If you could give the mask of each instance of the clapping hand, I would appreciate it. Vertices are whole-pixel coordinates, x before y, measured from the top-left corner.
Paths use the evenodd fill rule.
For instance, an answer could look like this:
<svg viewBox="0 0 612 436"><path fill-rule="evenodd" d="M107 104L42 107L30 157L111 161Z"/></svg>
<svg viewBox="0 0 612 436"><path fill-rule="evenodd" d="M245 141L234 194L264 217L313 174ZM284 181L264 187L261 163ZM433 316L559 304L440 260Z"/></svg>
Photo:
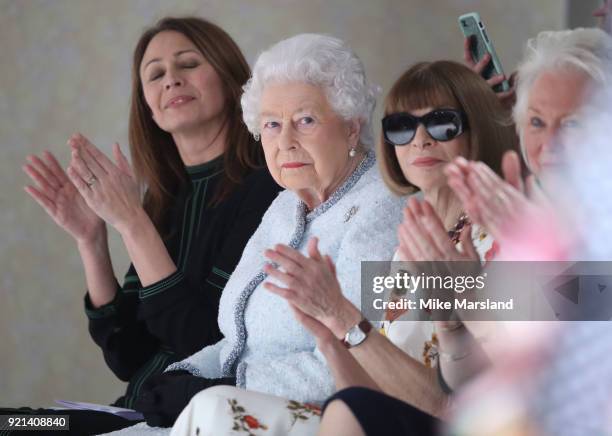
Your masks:
<svg viewBox="0 0 612 436"><path fill-rule="evenodd" d="M72 148L72 158L68 171L68 175L89 207L102 219L117 229L120 233L130 228L142 210L139 190L130 165L122 153L118 144L114 144L113 153L116 164L108 158L86 138L82 135L76 133L69 141Z"/></svg>
<svg viewBox="0 0 612 436"><path fill-rule="evenodd" d="M398 250L399 260L406 263L405 269L413 276L436 277L441 277L444 283L446 277L473 276L480 272L481 268L479 257L471 238L471 225L465 226L461 232L460 239L462 250L452 241L441 220L431 205L426 201L421 201L413 196L409 198L407 206L404 210L404 218L398 229L399 246ZM456 289L433 289L427 287L418 290L420 299L430 299L435 291L439 300L449 301L455 298ZM449 319L452 315L452 310L433 310L434 319Z"/></svg>
<svg viewBox="0 0 612 436"><path fill-rule="evenodd" d="M100 236L105 236L105 229L104 222L90 208L75 186L68 177L52 153L46 150L41 157L34 155L28 156L28 163L23 166L25 173L35 182L35 186L29 185L23 189L44 209L54 222L68 233L79 243L90 243Z"/></svg>
<svg viewBox="0 0 612 436"><path fill-rule="evenodd" d="M411 195L404 211L404 218L398 229L398 235L400 243L398 250L401 261L421 262L438 261L443 262L468 261L478 261L478 255L473 245L471 237L471 226L469 225L461 231L460 241L464 251L459 251L457 247L451 240L441 220L431 205L426 201L421 201Z"/></svg>
<svg viewBox="0 0 612 436"><path fill-rule="evenodd" d="M538 207L545 207L548 203L545 196L533 175L528 176L524 184L521 175L520 162L517 152L512 151L505 153L502 164L502 169L505 180L496 175L485 163L468 161L463 158L457 158L445 168L449 185L460 198L466 212L474 222L480 224L498 240L506 239L507 235L526 214L535 214Z"/></svg>
<svg viewBox="0 0 612 436"><path fill-rule="evenodd" d="M474 222L484 227L499 243L505 259L536 260L562 260L577 242L574 234L562 230L566 227L560 214L540 187L532 174L523 183L520 172L519 158L515 152L507 152L504 156L502 166L505 180L501 178L482 162L469 162L459 157L445 168L449 185L460 198L464 208Z"/></svg>
<svg viewBox="0 0 612 436"><path fill-rule="evenodd" d="M308 256L304 256L299 251L285 245L279 244L275 246L273 250L269 249L265 251L264 255L278 266L268 264L263 268L267 274L283 283L287 287L282 287L270 282L263 283L266 289L286 299L291 306L319 322L335 333L337 338L342 338L346 332L345 326L354 324L350 318L355 316L359 317L357 309L344 297L336 276L335 266L329 256L323 256L318 249L318 238L311 238L308 243Z"/></svg>

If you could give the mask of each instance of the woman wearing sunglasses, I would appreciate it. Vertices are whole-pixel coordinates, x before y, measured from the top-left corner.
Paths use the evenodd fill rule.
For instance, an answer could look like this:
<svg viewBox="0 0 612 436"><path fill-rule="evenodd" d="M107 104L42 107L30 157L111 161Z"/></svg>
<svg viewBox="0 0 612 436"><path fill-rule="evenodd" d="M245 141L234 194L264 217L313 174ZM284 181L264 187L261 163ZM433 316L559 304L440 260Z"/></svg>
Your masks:
<svg viewBox="0 0 612 436"><path fill-rule="evenodd" d="M419 196L411 196L398 232L400 244L394 260L482 260L491 255L492 241L482 229L472 228L458 198L448 186L443 170L456 157L482 161L499 172L502 153L515 147L516 139L511 126L504 122L505 114L497 98L486 82L468 68L453 62L418 63L400 77L387 96L379 151L382 171L387 187L400 196L420 191ZM387 323L387 337L379 333L363 316L358 308L343 298L331 261L317 250L317 240L311 240L307 257L286 247L276 252L273 258L279 269L268 267L268 273L285 284L285 288L269 284L265 287L289 300L299 321L314 334L335 378L338 392L328 400L320 434L346 435L371 434L432 434L437 426L437 418L445 417L449 397L437 381L438 375L434 367L436 339L431 321ZM304 272L288 278L287 270ZM387 318L395 318L403 314L389 313ZM443 324L449 332L455 325Z"/></svg>

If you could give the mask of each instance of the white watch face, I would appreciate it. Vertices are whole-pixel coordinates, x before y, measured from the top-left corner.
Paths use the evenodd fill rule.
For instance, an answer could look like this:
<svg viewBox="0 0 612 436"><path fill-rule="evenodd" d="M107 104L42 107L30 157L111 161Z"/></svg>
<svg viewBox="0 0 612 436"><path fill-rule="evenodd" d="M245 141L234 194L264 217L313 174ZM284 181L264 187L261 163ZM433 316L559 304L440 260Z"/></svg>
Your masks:
<svg viewBox="0 0 612 436"><path fill-rule="evenodd" d="M354 346L360 343L366 338L366 334L357 326L355 326L351 328L347 334L347 338L346 341L352 346Z"/></svg>

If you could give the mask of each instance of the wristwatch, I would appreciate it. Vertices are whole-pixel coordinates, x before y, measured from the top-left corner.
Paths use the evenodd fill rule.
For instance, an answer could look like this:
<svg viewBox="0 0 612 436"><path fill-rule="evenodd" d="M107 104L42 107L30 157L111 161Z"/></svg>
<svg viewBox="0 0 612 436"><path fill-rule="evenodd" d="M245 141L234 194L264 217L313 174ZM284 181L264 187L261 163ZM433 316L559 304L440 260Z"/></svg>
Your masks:
<svg viewBox="0 0 612 436"><path fill-rule="evenodd" d="M349 349L358 345L362 343L367 337L372 328L371 323L367 319L363 318L359 323L349 329L344 338L341 342L345 347Z"/></svg>

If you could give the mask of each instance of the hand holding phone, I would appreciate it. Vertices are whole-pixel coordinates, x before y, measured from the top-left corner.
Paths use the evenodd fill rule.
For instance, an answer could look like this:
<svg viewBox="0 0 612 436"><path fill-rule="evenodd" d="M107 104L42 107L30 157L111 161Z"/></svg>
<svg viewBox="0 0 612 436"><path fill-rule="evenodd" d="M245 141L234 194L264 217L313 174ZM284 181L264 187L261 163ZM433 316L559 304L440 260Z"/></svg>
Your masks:
<svg viewBox="0 0 612 436"><path fill-rule="evenodd" d="M498 85L507 80L510 86L509 91L504 91L496 92L497 97L501 102L503 106L509 109L513 107L516 98L515 91L516 80L517 72L515 71L507 79L505 75L496 75L485 81L493 88ZM473 61L470 49L470 40L466 37L464 40L464 56L465 64L475 72L481 76L483 71L491 59L490 55L488 53L477 63Z"/></svg>
<svg viewBox="0 0 612 436"><path fill-rule="evenodd" d="M474 70L479 72L483 78L488 81L496 77L497 84L492 83L494 92L505 92L510 90L510 84L504 77L498 78L504 75L503 69L495 51L493 44L488 35L479 14L475 12L471 12L460 16L458 20L460 28L466 39L465 47L466 59L468 63Z"/></svg>

